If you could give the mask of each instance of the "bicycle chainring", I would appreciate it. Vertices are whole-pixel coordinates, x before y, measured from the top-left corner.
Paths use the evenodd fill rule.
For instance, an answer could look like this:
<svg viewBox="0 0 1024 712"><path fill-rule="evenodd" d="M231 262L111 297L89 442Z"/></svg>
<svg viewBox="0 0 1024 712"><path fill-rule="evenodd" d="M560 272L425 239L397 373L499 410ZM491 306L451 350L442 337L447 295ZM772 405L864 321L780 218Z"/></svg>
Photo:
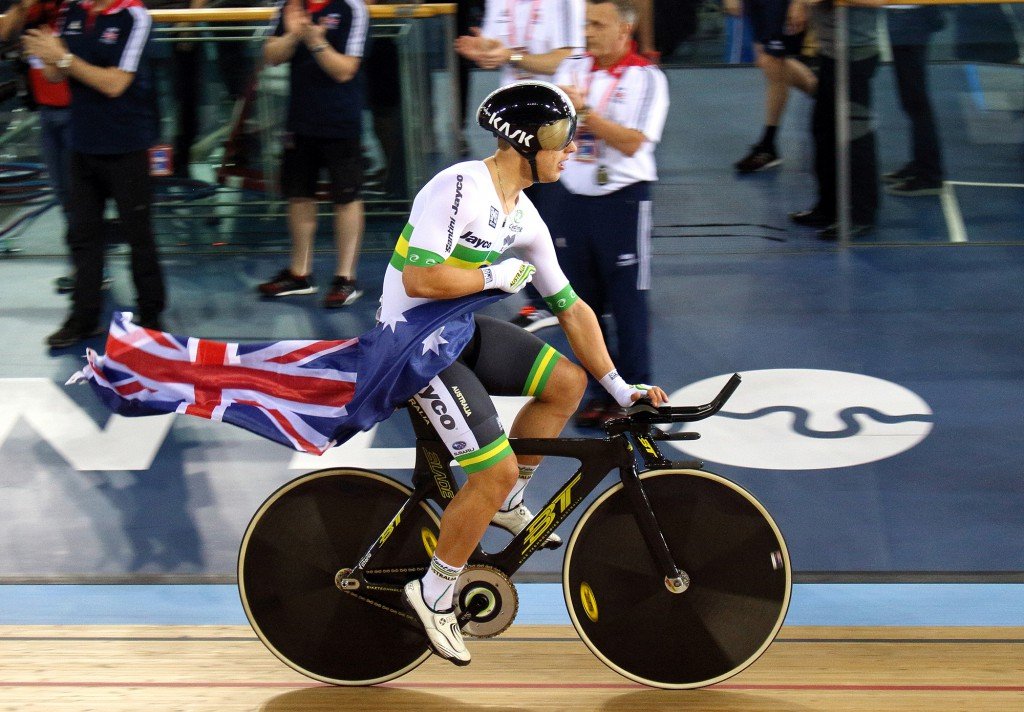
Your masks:
<svg viewBox="0 0 1024 712"><path fill-rule="evenodd" d="M457 616L468 610L472 611L471 617L462 627L463 634L471 637L482 638L494 637L502 633L514 622L518 609L518 595L510 578L494 567L479 565L468 565L460 575L454 593L454 604Z"/></svg>

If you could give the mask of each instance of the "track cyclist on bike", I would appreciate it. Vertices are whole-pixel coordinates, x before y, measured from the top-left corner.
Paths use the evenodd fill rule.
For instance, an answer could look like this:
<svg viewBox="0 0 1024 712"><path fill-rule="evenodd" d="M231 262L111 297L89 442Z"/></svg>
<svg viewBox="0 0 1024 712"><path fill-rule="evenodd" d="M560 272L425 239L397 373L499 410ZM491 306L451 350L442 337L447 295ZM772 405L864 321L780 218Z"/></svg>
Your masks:
<svg viewBox="0 0 1024 712"><path fill-rule="evenodd" d="M419 193L386 272L378 321L393 328L408 310L427 301L452 299L494 288L515 294L532 280L560 323L577 358L624 408L644 394L658 406L668 399L659 386L623 384L610 357L595 312L575 294L559 266L548 229L522 190L536 182L557 182L569 155L575 151L576 114L570 99L553 84L524 80L496 90L485 99L478 110L478 123L498 138L498 150L485 160L459 163L438 173ZM526 438L556 438L579 405L586 386L586 373L534 335L508 322L476 315L474 336L457 361L436 376L413 399L415 427L435 429L469 479L444 510L434 557L424 576L405 585L404 602L422 623L433 652L461 666L471 662L453 611L453 592L459 575L490 524L517 534L534 518L523 503L523 492L542 458L536 456L515 457L489 395L532 396L514 421L509 435ZM544 546L558 548L562 540L550 533ZM518 256L502 259L509 249Z"/></svg>

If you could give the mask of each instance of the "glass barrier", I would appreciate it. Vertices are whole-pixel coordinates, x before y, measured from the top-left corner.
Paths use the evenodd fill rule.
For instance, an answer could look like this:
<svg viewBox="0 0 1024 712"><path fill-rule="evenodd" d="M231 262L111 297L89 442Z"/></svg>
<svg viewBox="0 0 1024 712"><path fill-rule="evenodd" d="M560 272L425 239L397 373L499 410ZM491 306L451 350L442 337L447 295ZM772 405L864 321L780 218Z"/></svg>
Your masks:
<svg viewBox="0 0 1024 712"><path fill-rule="evenodd" d="M1011 3L951 3L925 1L886 8L836 7L825 20L836 24L835 96L838 208L841 225L841 244L902 243L951 244L1021 244L1024 215L1024 5Z"/></svg>
<svg viewBox="0 0 1024 712"><path fill-rule="evenodd" d="M272 7L198 10L151 10L154 23L149 51L158 86L161 121L160 148L167 160L167 175L157 177L153 220L163 249L184 249L237 247L279 249L288 245L284 203L279 196L278 178L288 90L288 65L264 66L261 53L273 12ZM455 161L458 143L457 96L454 55L454 3L423 5L378 5L369 7L371 20L361 72L367 91L363 125L364 199L367 216L405 216L419 187L438 169ZM53 205L39 153L38 115L24 105L24 91L18 96L18 45L9 43L0 75L0 179L17 178L26 190L0 192L0 228L15 219L30 225L29 213ZM374 249L374 233L369 231L363 249ZM5 232L0 237L9 243L17 231ZM392 249L394 236L388 232L386 249Z"/></svg>
<svg viewBox="0 0 1024 712"><path fill-rule="evenodd" d="M778 158L747 174L736 167L760 135L765 118L766 78L756 59L751 18L741 12L741 1L653 0L653 42L668 77L673 107L657 155L660 179L654 192L656 248L663 249L829 249L853 239L860 243L987 243L1019 240L1024 132L1023 4L931 4L922 9L834 6L827 0L810 4L807 32L793 59L814 72L825 88L812 98L792 88L778 128ZM175 174L160 181L156 226L164 248L282 249L289 244L276 189L288 67L261 68L261 49L271 9L156 11L153 52L161 83L162 137L174 156ZM456 74L454 5L375 5L364 65L368 92L364 128L367 214L403 218L416 191L439 167L457 160L462 139ZM0 240L25 228L48 199L39 158L35 115L19 106L13 65L0 65L0 158L20 181L0 182ZM474 70L470 84L470 108L497 85L497 73ZM937 153L929 178L907 186L897 173L913 161L926 163ZM363 249L392 249L392 226L370 225ZM493 151L491 138L473 127L465 136L475 158ZM838 240L822 239L818 232L844 216ZM817 207L820 213L800 223L792 216ZM864 102L850 103L851 79Z"/></svg>

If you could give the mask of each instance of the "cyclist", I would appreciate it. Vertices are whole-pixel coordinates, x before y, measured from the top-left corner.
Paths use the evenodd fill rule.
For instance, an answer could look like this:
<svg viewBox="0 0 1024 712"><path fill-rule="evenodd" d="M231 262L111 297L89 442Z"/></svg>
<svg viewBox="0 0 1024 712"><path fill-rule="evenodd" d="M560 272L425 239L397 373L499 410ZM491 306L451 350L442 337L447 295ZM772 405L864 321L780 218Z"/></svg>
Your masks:
<svg viewBox="0 0 1024 712"><path fill-rule="evenodd" d="M577 358L623 408L645 394L658 406L668 398L659 386L624 384L614 367L593 309L578 298L558 265L550 234L523 189L537 182L557 182L569 156L575 151L576 113L570 100L559 88L541 81L520 81L494 91L478 109L478 123L498 138L498 150L485 160L459 163L440 172L416 195L411 214L386 271L378 321L393 328L411 308L431 300L453 299L495 287L514 294L532 280L560 323ZM585 372L537 337L510 323L477 314L474 337L456 362L436 376L412 400L416 431L432 427L470 477L444 511L434 556L424 576L405 585L405 603L422 623L434 653L463 666L471 661L453 612L453 593L458 576L490 523L517 535L534 518L523 503L523 492L541 457L515 457L489 395L532 395L511 426L512 437L538 438L557 437L580 403L586 384ZM561 539L550 533L542 545L557 548ZM518 256L501 259L509 249Z"/></svg>

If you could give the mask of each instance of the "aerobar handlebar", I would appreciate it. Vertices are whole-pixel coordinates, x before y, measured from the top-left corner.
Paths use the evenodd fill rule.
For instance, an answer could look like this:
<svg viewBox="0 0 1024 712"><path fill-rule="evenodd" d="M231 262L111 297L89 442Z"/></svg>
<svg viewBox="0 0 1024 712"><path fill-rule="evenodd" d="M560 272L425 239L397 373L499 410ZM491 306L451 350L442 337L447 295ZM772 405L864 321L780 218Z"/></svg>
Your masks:
<svg viewBox="0 0 1024 712"><path fill-rule="evenodd" d="M704 405L675 407L669 406L655 407L647 397L638 400L628 409L626 417L618 420L625 420L632 424L644 424L648 425L698 421L716 414L724 405L738 387L742 379L738 373L734 373L716 396L709 402Z"/></svg>

